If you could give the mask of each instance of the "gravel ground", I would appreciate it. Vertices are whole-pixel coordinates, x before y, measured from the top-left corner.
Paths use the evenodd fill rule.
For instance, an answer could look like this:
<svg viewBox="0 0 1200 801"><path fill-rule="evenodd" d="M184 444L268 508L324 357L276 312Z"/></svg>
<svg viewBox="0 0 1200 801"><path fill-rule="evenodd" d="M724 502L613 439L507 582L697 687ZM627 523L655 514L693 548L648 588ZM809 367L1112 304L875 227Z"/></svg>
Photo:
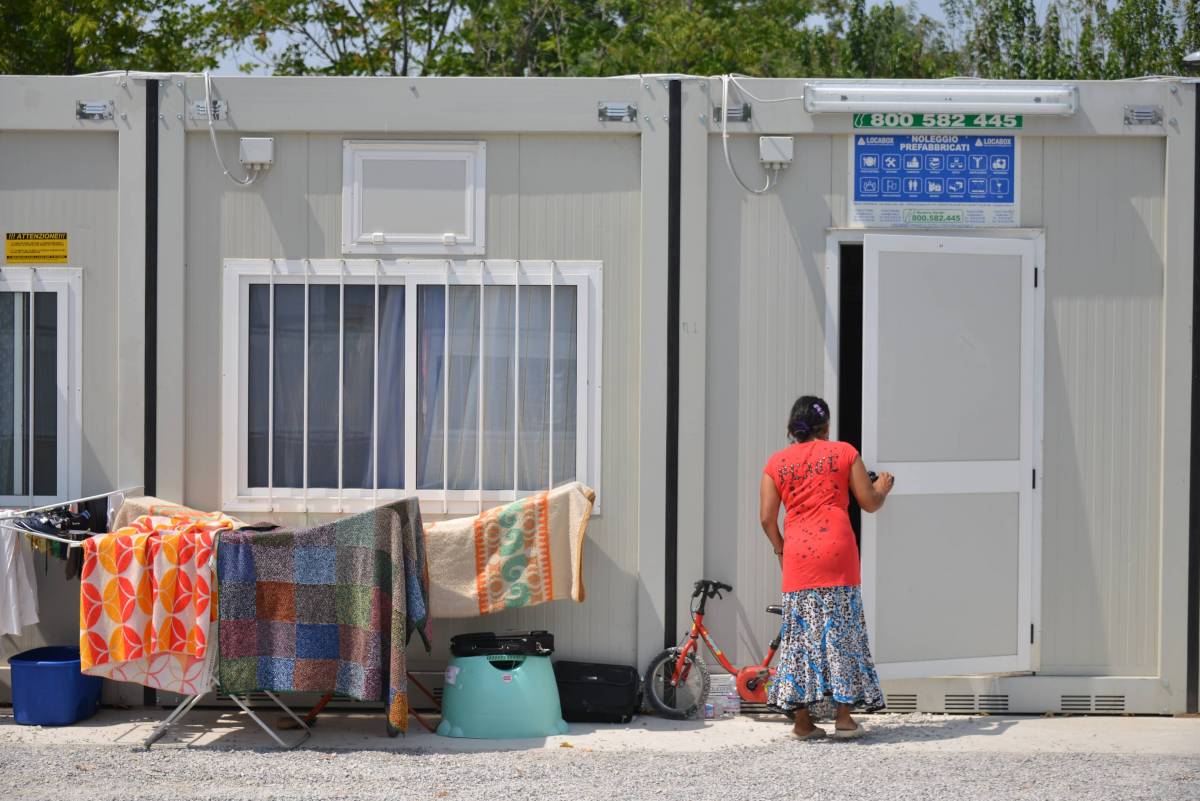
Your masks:
<svg viewBox="0 0 1200 801"><path fill-rule="evenodd" d="M278 750L159 746L149 752L135 752L125 745L64 745L12 740L0 744L0 799L84 800L241 799L516 799L687 799L733 801L744 799L906 799L1091 801L1097 799L1164 801L1200 800L1200 761L1193 755L1034 752L1024 753L932 751L913 748L914 730L926 730L910 715L871 720L871 738L858 742L799 743L780 738L764 748L738 746L700 752L650 750L600 751L580 746L549 749L462 752L451 750ZM952 727L938 736L953 736Z"/></svg>

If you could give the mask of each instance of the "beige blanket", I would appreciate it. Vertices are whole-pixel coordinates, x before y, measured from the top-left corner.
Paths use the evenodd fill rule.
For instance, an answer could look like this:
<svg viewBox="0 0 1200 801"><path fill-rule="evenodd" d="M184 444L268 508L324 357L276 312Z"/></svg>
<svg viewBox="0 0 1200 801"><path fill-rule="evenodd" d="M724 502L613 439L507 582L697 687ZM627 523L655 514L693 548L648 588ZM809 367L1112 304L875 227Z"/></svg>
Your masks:
<svg viewBox="0 0 1200 801"><path fill-rule="evenodd" d="M583 578L583 545L596 493L580 483L573 483L487 511L476 517L443 521L425 525L430 581L430 605L433 618L460 618L471 617L568 598L579 603L586 599Z"/></svg>
<svg viewBox="0 0 1200 801"><path fill-rule="evenodd" d="M125 498L109 529L115 531L130 526L136 519L146 516L172 517L182 515L193 521L201 522L212 521L223 521L223 527L237 529L246 525L240 521L217 512L207 513L152 496L134 496Z"/></svg>

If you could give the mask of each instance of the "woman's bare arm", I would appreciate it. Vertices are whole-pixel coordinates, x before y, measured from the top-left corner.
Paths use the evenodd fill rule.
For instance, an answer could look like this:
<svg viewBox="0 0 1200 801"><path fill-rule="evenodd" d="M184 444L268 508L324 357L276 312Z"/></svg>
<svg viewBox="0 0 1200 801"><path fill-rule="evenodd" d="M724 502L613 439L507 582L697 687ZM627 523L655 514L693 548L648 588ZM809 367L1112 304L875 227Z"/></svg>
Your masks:
<svg viewBox="0 0 1200 801"><path fill-rule="evenodd" d="M760 483L760 523L777 556L779 556L782 565L782 555L784 548L784 541L778 526L778 518L781 499L774 481L767 475L763 473Z"/></svg>
<svg viewBox="0 0 1200 801"><path fill-rule="evenodd" d="M882 507L894 484L894 478L891 473L885 472L879 475L875 482L871 480L860 456L854 462L851 469L850 488L860 508L866 512L876 512Z"/></svg>

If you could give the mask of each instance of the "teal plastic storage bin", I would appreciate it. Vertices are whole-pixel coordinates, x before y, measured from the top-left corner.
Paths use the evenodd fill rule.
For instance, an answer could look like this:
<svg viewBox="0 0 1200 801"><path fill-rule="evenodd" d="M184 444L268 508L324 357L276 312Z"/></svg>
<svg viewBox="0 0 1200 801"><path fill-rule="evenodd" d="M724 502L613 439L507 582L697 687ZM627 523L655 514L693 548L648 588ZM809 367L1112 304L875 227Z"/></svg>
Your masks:
<svg viewBox="0 0 1200 801"><path fill-rule="evenodd" d="M562 717L556 681L549 657L517 654L496 654L484 656L453 657L446 671L442 700L443 719L436 732L441 736L483 739L537 738L567 733L568 726Z"/></svg>
<svg viewBox="0 0 1200 801"><path fill-rule="evenodd" d="M79 648L51 646L30 650L9 658L14 718L17 724L53 726L69 725L93 716L98 710L102 678L82 674Z"/></svg>

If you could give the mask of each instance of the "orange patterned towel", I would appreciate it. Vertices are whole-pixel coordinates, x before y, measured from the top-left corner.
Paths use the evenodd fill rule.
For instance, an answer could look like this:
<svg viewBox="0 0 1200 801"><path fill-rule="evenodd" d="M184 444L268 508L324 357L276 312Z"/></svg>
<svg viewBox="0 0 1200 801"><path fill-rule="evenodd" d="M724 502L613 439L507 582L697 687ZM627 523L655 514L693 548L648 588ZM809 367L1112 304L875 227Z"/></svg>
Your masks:
<svg viewBox="0 0 1200 801"><path fill-rule="evenodd" d="M80 640L81 666L84 673L188 695L206 692L214 685L216 598L216 562L217 532L240 525L232 518L172 507L169 514L140 516L113 532L86 540L80 599Z"/></svg>
<svg viewBox="0 0 1200 801"><path fill-rule="evenodd" d="M580 483L573 483L490 510L476 517L435 522L425 527L430 580L430 608L433 618L456 618L471 617L568 598L579 603L586 599L583 578L583 545L596 493Z"/></svg>

